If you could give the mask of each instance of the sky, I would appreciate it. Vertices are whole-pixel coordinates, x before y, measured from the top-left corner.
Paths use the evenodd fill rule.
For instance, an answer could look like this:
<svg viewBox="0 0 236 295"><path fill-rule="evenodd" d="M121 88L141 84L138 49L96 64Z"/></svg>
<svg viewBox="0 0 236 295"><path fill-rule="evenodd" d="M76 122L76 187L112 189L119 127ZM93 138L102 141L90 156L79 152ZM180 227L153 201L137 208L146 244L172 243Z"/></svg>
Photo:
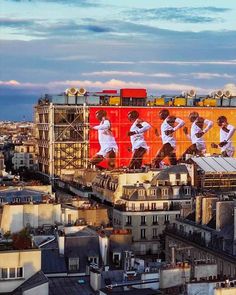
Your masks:
<svg viewBox="0 0 236 295"><path fill-rule="evenodd" d="M141 88L146 88L149 95L174 94L179 94L183 91L194 89L200 94L207 94L212 91L220 89L230 89L236 93L236 0L230 0L157 0L99 0L0 0L0 120L13 120L32 119L33 107L39 97L45 93L59 94L69 87L82 87L90 91L98 91L102 89Z"/></svg>

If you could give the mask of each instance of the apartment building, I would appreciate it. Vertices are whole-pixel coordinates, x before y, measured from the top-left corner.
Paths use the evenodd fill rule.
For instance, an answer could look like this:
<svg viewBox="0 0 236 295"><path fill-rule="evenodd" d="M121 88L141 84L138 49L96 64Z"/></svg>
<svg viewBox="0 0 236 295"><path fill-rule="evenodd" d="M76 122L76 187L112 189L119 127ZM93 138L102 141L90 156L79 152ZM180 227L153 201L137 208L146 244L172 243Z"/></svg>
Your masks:
<svg viewBox="0 0 236 295"><path fill-rule="evenodd" d="M41 250L37 249L17 250L10 249L6 250L0 250L0 293L9 294L15 294L34 295L32 294L48 295L49 293L48 279L45 276L41 270Z"/></svg>
<svg viewBox="0 0 236 295"><path fill-rule="evenodd" d="M218 271L218 275L236 278L236 260L235 217L236 210L234 197L230 197L216 200L215 196L197 196L196 200L195 211L184 219L181 218L175 221L174 224L168 227L165 232L166 242L165 240L166 252L166 257L167 261L171 261L172 252L174 247L176 254L177 261L181 261L185 260L193 262L195 260L203 260L214 261L217 265Z"/></svg>
<svg viewBox="0 0 236 295"><path fill-rule="evenodd" d="M180 217L182 207L187 207L191 208L192 204L192 196L194 192L190 184L191 180L189 176L187 168L183 165L168 168L162 171L149 182L139 183L132 185L123 185L123 193L118 204L114 206L113 215L113 225L115 229L126 229L132 232L133 244L133 251L137 254L143 255L148 254L163 255L162 250L163 251L161 237L166 226L167 225L173 223L176 219Z"/></svg>

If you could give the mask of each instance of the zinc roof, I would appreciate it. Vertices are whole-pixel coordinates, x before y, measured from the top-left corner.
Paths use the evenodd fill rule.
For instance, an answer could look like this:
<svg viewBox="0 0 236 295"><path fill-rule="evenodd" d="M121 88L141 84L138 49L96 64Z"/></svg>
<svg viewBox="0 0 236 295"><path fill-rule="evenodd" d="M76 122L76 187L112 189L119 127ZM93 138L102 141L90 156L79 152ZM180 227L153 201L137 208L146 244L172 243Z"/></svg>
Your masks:
<svg viewBox="0 0 236 295"><path fill-rule="evenodd" d="M221 173L222 172L236 172L236 158L222 157L193 157L192 160L205 172Z"/></svg>

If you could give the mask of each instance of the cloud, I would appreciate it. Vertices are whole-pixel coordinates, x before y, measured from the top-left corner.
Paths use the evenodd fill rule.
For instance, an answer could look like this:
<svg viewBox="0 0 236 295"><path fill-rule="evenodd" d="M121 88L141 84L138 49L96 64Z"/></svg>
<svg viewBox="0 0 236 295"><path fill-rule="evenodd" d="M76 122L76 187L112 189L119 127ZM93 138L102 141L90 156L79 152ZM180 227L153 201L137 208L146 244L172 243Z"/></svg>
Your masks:
<svg viewBox="0 0 236 295"><path fill-rule="evenodd" d="M11 81L0 81L0 85L3 86L1 85L6 86L20 86L20 83L18 81L14 80L9 80Z"/></svg>
<svg viewBox="0 0 236 295"><path fill-rule="evenodd" d="M196 65L236 65L236 60L232 60L212 61L180 61L156 60L149 60L145 61L139 61L135 62L131 61L102 61L98 63L107 64L133 64L137 63L146 64L162 64L177 65L181 66L186 65L191 65L189 66Z"/></svg>
<svg viewBox="0 0 236 295"><path fill-rule="evenodd" d="M6 28L10 28L15 30L11 34L24 34L28 36L41 38L62 37L69 38L73 38L78 34L86 36L91 33L92 34L101 34L108 33L112 31L110 27L103 24L87 23L89 24L82 24L78 21L72 20L63 20L51 21L43 19L30 19L4 18L0 18L0 26Z"/></svg>
<svg viewBox="0 0 236 295"><path fill-rule="evenodd" d="M208 73L201 72L197 73L193 73L189 74L192 75L194 79L208 79L221 78L230 79L235 77L232 75L230 75L226 73ZM187 75L189 75L188 73Z"/></svg>
<svg viewBox="0 0 236 295"><path fill-rule="evenodd" d="M98 71L94 72L82 73L82 76L135 76L133 77L142 76L151 77L168 78L173 77L173 75L172 74L164 73L154 73L152 74L140 72L124 71Z"/></svg>
<svg viewBox="0 0 236 295"><path fill-rule="evenodd" d="M69 6L73 5L74 6L86 7L87 8L91 7L91 8L100 6L100 4L95 1L83 0L69 0L71 1L65 0L6 0L4 1L13 2L19 2L17 3L23 2L21 3L26 2L34 3L41 2L52 3L65 5Z"/></svg>
<svg viewBox="0 0 236 295"><path fill-rule="evenodd" d="M197 87L193 85L173 83L149 83L119 80L115 79L112 79L107 81L101 82L103 81L79 80L75 80L53 81L43 84L37 83L21 83L16 80L14 84L9 84L10 81L0 82L0 86L7 86L12 88L10 89L19 88L23 88L32 90L35 89L35 93L41 89L46 89L50 92L56 93L55 91L59 93L69 87L82 87L86 88L91 91L95 91L108 88L120 89L123 88L145 88L151 91L155 91L180 92L186 90L196 89L198 92L207 93L210 91L209 88L205 88Z"/></svg>
<svg viewBox="0 0 236 295"><path fill-rule="evenodd" d="M166 7L151 9L134 9L127 12L127 15L131 18L137 20L162 20L166 21L166 20L174 22L179 21L177 22L194 23L206 23L223 21L224 20L214 14L222 14L231 10L229 8L225 8L213 7L210 6L208 7Z"/></svg>
<svg viewBox="0 0 236 295"><path fill-rule="evenodd" d="M35 24L36 20L34 19L22 19L4 18L0 18L0 26L5 27L16 28L20 28L28 26L31 26Z"/></svg>

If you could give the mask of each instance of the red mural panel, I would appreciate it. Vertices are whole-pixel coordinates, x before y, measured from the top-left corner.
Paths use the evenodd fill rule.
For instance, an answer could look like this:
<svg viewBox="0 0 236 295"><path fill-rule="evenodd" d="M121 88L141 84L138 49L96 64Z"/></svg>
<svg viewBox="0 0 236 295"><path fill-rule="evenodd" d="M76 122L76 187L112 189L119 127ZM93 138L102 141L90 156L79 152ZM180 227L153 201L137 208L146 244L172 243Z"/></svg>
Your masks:
<svg viewBox="0 0 236 295"><path fill-rule="evenodd" d="M118 147L118 151L116 157L116 167L121 167L128 166L132 157L131 144L130 137L128 133L132 124L128 118L128 113L133 110L138 111L140 120L150 123L151 127L144 135L145 139L149 148L143 159L143 164L150 164L158 151L162 145L162 141L161 137L156 135L155 129L157 128L159 135L162 121L159 117L159 112L167 108L161 107L142 107L138 108L132 107L100 107L90 107L90 116L89 123L91 127L99 125L100 123L96 117L96 112L99 110L105 110L107 114L106 118L110 121L111 127L111 131L116 141ZM213 127L203 136L206 143L206 153L211 154L216 153L220 154L220 149L214 149L210 146L212 142L216 143L220 143L220 128L217 124L217 118L222 115L227 117L228 123L236 127L236 109L232 108L202 108L192 107L176 108L172 107L168 109L171 115L181 119L185 122L185 126L190 130L192 124L189 119L189 114L192 112L198 112L200 116L213 122ZM184 152L192 143L183 131L183 128L181 128L175 132L174 136L176 140L176 150L177 158L181 156ZM100 145L98 139L98 131L91 129L89 134L90 154L91 159L100 149ZM236 132L232 139L234 145L236 148ZM106 160L101 163L102 167L107 167Z"/></svg>

